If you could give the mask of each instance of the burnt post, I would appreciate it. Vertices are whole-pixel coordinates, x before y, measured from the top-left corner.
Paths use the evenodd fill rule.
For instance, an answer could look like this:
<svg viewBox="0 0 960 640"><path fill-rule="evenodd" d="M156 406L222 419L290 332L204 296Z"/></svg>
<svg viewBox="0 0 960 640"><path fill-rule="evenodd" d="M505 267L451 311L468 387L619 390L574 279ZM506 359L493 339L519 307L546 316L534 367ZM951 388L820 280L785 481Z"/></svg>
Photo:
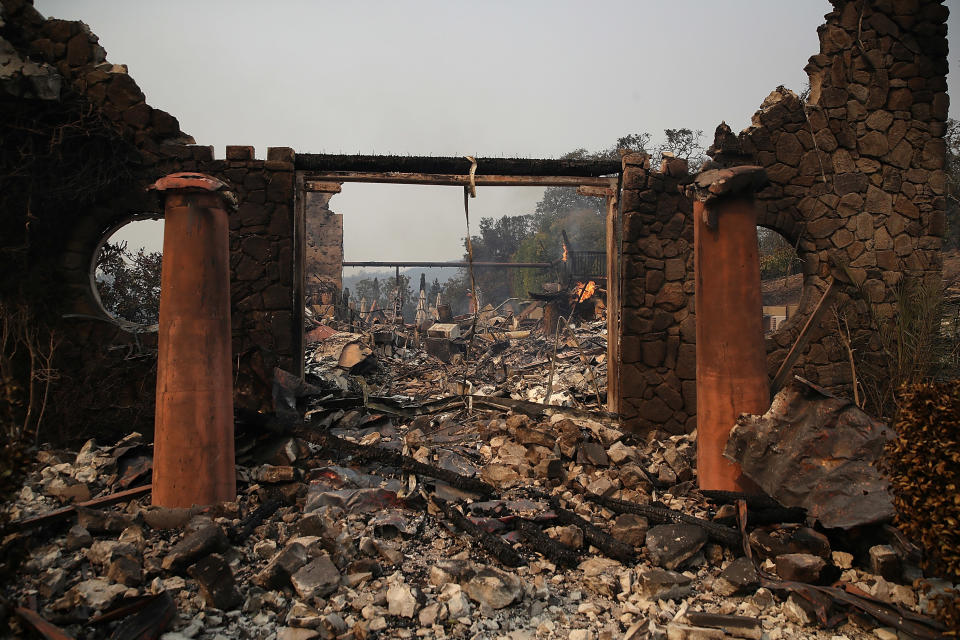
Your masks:
<svg viewBox="0 0 960 640"><path fill-rule="evenodd" d="M233 416L233 390L231 378L231 344L228 206L234 202L224 183L201 173L175 173L162 178L150 187L163 196L165 221L159 321L157 386L152 501L155 506L180 507L212 504L236 499Z"/></svg>
<svg viewBox="0 0 960 640"><path fill-rule="evenodd" d="M696 317L697 465L698 481L701 489L740 491L755 490L751 482L742 476L741 469L723 456L729 433L740 413L764 413L770 404L763 330L758 247L756 230L757 216L753 195L767 180L764 169L755 165L706 170L696 176L688 191L694 202L695 301Z"/></svg>

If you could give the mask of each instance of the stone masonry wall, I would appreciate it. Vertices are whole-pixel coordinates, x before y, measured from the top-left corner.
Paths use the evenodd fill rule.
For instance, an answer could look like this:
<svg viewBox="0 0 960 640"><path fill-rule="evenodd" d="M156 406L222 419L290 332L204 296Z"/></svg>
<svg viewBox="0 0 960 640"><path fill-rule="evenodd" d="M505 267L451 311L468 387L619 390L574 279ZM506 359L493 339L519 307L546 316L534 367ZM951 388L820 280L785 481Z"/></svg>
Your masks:
<svg viewBox="0 0 960 640"><path fill-rule="evenodd" d="M155 360L148 356L152 338L117 329L99 304L91 282L91 267L103 236L134 215L161 211L156 195L148 193L145 187L161 176L178 171L201 171L224 180L238 196L239 208L230 215L232 331L237 405L253 409L269 407L274 366L297 372L301 361L302 310L300 278L295 267L294 185L293 150L286 148L268 148L267 160L255 160L252 147L228 146L225 160L214 160L211 147L195 146L191 137L183 133L174 117L147 104L144 95L124 66L109 63L97 38L83 22L43 18L26 0L0 0L0 46L19 61L13 73L0 76L0 92L25 100L41 99L54 104L66 96L86 102L90 110L112 126L119 144L129 147L131 159L123 168L123 178L88 203L68 203L73 217L50 225L43 237L59 264L51 265L64 289L62 332L64 338L58 370L62 387L107 377L88 370L97 361L110 368L110 361L94 355L116 352L118 346L137 354L138 365L126 372L130 390L121 401L126 407L139 406L127 428L150 431L154 390ZM101 389L94 383L89 390L91 414L106 416L115 400L112 389L103 388L104 398L95 399ZM34 227L43 230L46 220L39 220Z"/></svg>
<svg viewBox="0 0 960 640"><path fill-rule="evenodd" d="M873 316L888 317L895 313L895 287L905 275L938 283L941 269L941 238L945 230L946 190L944 131L948 107L946 88L946 7L936 0L833 0L834 8L818 31L822 47L807 66L811 90L806 102L782 87L771 93L754 116L752 125L736 137L722 124L713 148L765 167L772 183L758 194L759 224L779 232L798 247L805 279L799 312L766 340L771 375L783 360L831 276L841 284L833 302L848 323L865 374L882 368L884 359ZM669 173L651 173L637 157L624 158L623 406L627 425L635 430L695 428L695 369L691 205L670 192L676 179ZM794 372L836 392L851 396L852 371L832 316L817 325ZM668 275L668 255L673 255L673 266Z"/></svg>
<svg viewBox="0 0 960 640"><path fill-rule="evenodd" d="M317 291L338 294L342 288L343 234L343 215L333 212L329 205L331 198L340 191L340 185L336 183L320 183L300 192L301 203L298 203L303 209L305 235L304 240L304 270L305 286L308 291Z"/></svg>
<svg viewBox="0 0 960 640"><path fill-rule="evenodd" d="M866 364L879 364L883 360L871 312L887 318L894 313L895 287L905 275L939 284L946 205L945 144L943 138L949 102L946 92L947 53L946 28L947 8L935 0L907 0L876 2L834 0L834 8L818 31L822 50L805 67L810 79L810 95L805 102L783 89L772 92L739 139L740 147L767 168L772 184L759 194L761 206L760 223L797 242L805 276L801 313L773 336L769 346L771 365L781 362L830 275L844 283L837 299ZM822 385L851 394L851 368L833 322L818 326L796 372Z"/></svg>
<svg viewBox="0 0 960 640"><path fill-rule="evenodd" d="M622 410L625 423L633 431L647 431L657 428L673 433L685 433L695 428L695 331L693 311L693 245L692 204L679 190L680 181L687 175L686 162L668 158L659 171L650 171L649 156L639 154L624 156L622 177L623 255L622 332L621 342Z"/></svg>

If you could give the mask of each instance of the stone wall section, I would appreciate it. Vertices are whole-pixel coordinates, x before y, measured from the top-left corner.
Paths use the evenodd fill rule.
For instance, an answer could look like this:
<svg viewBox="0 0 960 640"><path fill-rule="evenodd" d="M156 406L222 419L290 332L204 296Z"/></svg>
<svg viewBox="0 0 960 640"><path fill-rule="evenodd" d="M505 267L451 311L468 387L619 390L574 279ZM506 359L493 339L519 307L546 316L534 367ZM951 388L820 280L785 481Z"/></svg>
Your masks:
<svg viewBox="0 0 960 640"><path fill-rule="evenodd" d="M942 263L941 250L946 218L945 131L949 100L946 91L947 54L946 29L947 8L936 0L907 0L880 2L833 0L834 10L819 29L821 52L811 57L806 69L810 79L810 93L806 102L780 87L768 97L738 141L740 148L767 169L772 184L758 195L761 207L760 222L797 244L804 271L804 293L799 314L768 340L771 369L782 361L830 276L842 283L837 301L864 356L883 360L872 314L890 318L895 312L895 287L905 275L939 284ZM818 326L796 372L823 386L851 396L852 376L847 353L837 334L835 321Z"/></svg>
<svg viewBox="0 0 960 640"><path fill-rule="evenodd" d="M57 101L67 91L81 96L110 123L138 160L129 164L130 181L103 194L97 201L77 208L69 228L57 230L64 238L58 271L68 293L63 310L72 316L64 321L64 334L71 337L71 350L103 351L125 341L140 349L152 340L112 329L102 330L108 318L96 300L91 277L92 261L105 234L132 215L162 211L156 196L145 189L161 176L178 171L201 171L225 181L237 196L239 207L230 214L232 337L237 405L258 410L269 407L274 366L298 373L302 359L302 286L295 267L294 184L294 152L288 148L269 148L266 160L254 158L253 146L227 146L225 159L214 159L212 147L193 145L193 138L183 133L175 117L150 106L125 66L109 63L96 35L83 22L46 19L24 0L0 0L0 44L37 67L19 65L17 73L0 78L0 90L25 98ZM134 385L144 394L153 394L154 363L144 361L143 380ZM65 370L64 379L77 377Z"/></svg>
<svg viewBox="0 0 960 640"><path fill-rule="evenodd" d="M677 188L687 173L686 162L668 157L659 171L651 171L649 156L631 153L623 158L621 209L623 223L622 356L622 411L626 425L636 432L657 428L673 433L685 433L695 428L695 329L693 311L693 246L692 204Z"/></svg>
<svg viewBox="0 0 960 640"><path fill-rule="evenodd" d="M330 293L335 297L342 289L343 237L343 215L330 210L330 199L341 190L339 183L331 183L325 186L323 191L312 189L301 192L305 227L304 267L305 287L308 292Z"/></svg>
<svg viewBox="0 0 960 640"><path fill-rule="evenodd" d="M805 101L782 86L768 96L748 128L736 136L721 124L713 149L765 167L772 183L758 194L759 224L777 231L797 246L805 279L799 312L766 340L771 376L782 362L831 277L840 285L833 302L847 321L860 358L881 366L884 358L874 316L889 317L895 313L895 288L905 275L939 284L946 215L945 132L949 101L946 91L946 7L938 0L833 0L834 9L819 29L820 51L809 60L810 93ZM672 194L670 170L653 173L636 157L624 158L623 253L624 266L623 329L623 405L627 425L636 431L694 429L696 412L691 205ZM852 372L831 313L815 328L794 372L835 392L851 397ZM675 278L681 264L686 267L681 280Z"/></svg>

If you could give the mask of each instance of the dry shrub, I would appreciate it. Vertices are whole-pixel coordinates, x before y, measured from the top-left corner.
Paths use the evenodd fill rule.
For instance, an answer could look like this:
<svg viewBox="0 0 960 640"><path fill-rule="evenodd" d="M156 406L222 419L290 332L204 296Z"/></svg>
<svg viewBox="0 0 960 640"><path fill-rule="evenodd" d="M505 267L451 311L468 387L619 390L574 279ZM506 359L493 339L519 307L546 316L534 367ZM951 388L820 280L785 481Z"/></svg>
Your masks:
<svg viewBox="0 0 960 640"><path fill-rule="evenodd" d="M896 438L887 445L884 467L889 478L897 514L896 523L908 536L921 544L925 552L925 569L930 573L955 582L960 581L960 455L960 380L942 383L919 383L903 387L900 392L898 418L895 424Z"/></svg>

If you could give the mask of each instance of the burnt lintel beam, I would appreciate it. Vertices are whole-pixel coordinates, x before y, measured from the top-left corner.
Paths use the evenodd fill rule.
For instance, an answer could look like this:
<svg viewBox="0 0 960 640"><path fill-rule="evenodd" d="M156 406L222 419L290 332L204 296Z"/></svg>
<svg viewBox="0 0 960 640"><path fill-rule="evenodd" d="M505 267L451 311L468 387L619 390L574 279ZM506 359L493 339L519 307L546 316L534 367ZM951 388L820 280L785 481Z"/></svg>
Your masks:
<svg viewBox="0 0 960 640"><path fill-rule="evenodd" d="M295 159L295 169L300 170L325 173L335 172L452 174L468 174L471 166L470 161L462 157L317 154L297 153ZM621 170L621 160L586 160L518 158L477 158L476 175L521 176L561 176L594 177L619 174Z"/></svg>
<svg viewBox="0 0 960 640"><path fill-rule="evenodd" d="M467 268L470 263L463 261L342 261L342 267L448 267ZM546 262L513 263L474 261L473 266L479 268L521 268L540 269L552 267L552 263Z"/></svg>
<svg viewBox="0 0 960 640"><path fill-rule="evenodd" d="M477 174L472 178L467 174L443 174L421 173L381 172L330 171L326 172L307 172L304 181L305 191L331 192L330 185L349 182L387 184L408 184L438 186L521 186L552 187L556 186L580 188L611 188L617 181L617 177L573 176L534 176Z"/></svg>

